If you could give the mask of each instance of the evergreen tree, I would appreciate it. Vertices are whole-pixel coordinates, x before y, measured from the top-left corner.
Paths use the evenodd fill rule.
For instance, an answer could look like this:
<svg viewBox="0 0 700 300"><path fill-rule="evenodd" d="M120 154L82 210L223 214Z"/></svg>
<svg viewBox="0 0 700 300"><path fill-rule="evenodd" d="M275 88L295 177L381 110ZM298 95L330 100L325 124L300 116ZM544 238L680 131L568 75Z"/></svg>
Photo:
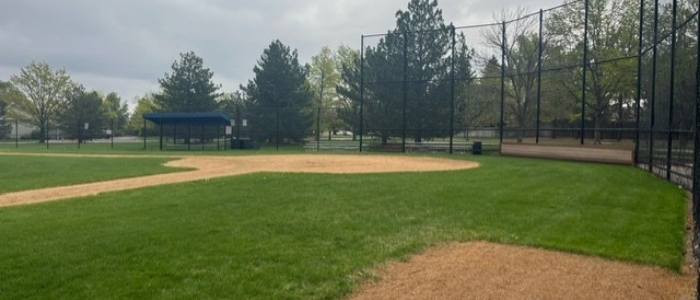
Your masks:
<svg viewBox="0 0 700 300"><path fill-rule="evenodd" d="M256 76L245 86L241 86L241 90L245 93L248 113L247 119L255 138L261 141L276 141L301 142L310 132L313 124L312 93L306 79L309 67L300 65L296 49L292 51L279 40L275 40L263 52L257 66L253 70Z"/></svg>
<svg viewBox="0 0 700 300"><path fill-rule="evenodd" d="M365 86L366 124L368 128L367 133L379 135L385 143L388 138L403 135L399 128L407 128L407 135L412 135L415 142L421 142L423 138L442 137L449 135L451 115L451 63L454 56L457 69L461 75L456 75L461 83L457 88L456 94L462 89L466 89L472 74L470 60L464 37L460 35L455 37L458 43L452 54L452 26L445 24L437 0L411 0L406 11L399 10L396 14L396 28L388 33L374 48L370 47L366 48L365 82L372 83ZM464 108L464 103L457 103L466 99L456 99L455 106ZM406 97L404 102L403 81L407 80ZM455 118L457 126L465 118Z"/></svg>
<svg viewBox="0 0 700 300"><path fill-rule="evenodd" d="M219 95L218 91L219 87L212 82L213 72L203 66L203 59L199 57L193 52L188 52L180 55L180 61L175 61L172 65L172 74L165 74L165 78L159 79L162 91L160 94L155 95L155 102L164 112L210 112L217 109L217 104L216 100Z"/></svg>
<svg viewBox="0 0 700 300"><path fill-rule="evenodd" d="M102 103L102 98L96 91L86 92L82 86L78 86L67 92L66 101L58 111L57 118L62 134L68 138L77 139L81 144L84 140L104 137L104 121L106 118Z"/></svg>

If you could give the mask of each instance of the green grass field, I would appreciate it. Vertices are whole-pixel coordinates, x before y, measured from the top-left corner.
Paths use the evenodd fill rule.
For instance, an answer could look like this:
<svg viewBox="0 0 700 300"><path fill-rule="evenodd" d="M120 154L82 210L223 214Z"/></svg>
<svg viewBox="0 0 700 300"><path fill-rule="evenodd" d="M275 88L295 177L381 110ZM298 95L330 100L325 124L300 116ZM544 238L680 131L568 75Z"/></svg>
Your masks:
<svg viewBox="0 0 700 300"><path fill-rule="evenodd" d="M108 158L86 157L60 157L38 156L4 155L0 155L0 165L3 169L0 173L0 194L17 191L41 188L94 182L114 179L149 175L163 173L180 171L184 169L166 167L162 164L172 159L164 158Z"/></svg>
<svg viewBox="0 0 700 300"><path fill-rule="evenodd" d="M350 293L363 280L370 278L367 271L388 260L405 258L433 245L455 241L484 240L541 247L655 265L678 270L684 246L685 192L643 171L629 167L501 157L454 156L480 162L482 167L471 170L415 173L338 175L316 174L279 174L265 173L140 189L84 198L0 209L0 279L0 299L338 299Z"/></svg>

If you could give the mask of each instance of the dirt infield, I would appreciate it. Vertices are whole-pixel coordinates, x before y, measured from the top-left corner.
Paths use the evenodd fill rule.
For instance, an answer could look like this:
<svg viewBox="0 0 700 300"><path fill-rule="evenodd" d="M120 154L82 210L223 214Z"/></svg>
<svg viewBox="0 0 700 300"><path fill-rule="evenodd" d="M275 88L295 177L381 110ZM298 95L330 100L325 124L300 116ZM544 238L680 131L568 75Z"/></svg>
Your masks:
<svg viewBox="0 0 700 300"><path fill-rule="evenodd" d="M77 197L94 195L105 192L116 191L164 184L185 182L259 172L300 172L323 173L368 173L391 172L412 172L467 169L477 167L477 163L464 161L423 157L379 156L360 155L256 155L252 156L225 157L221 156L185 156L167 163L166 166L191 168L195 171L190 171L122 179L100 182L9 193L0 195L0 207L64 199ZM120 157L127 158L133 156L93 155L82 155L93 157ZM68 154L55 154L54 156L76 156Z"/></svg>
<svg viewBox="0 0 700 300"><path fill-rule="evenodd" d="M365 284L350 299L356 300L365 299L663 299L686 300L694 299L695 277L691 259L687 260L684 275L660 268L613 261L597 258L517 246L501 245L481 242L444 245L431 249L403 263L391 262L374 271L379 281ZM474 168L478 163L434 158L394 156L343 155L257 155L236 157L188 156L168 162L167 166L195 168L190 171L108 181L102 182L11 193L0 195L0 207L85 196L114 191L171 183L176 183L266 171L272 172L358 173L451 170ZM90 155L94 156L115 157L111 155Z"/></svg>

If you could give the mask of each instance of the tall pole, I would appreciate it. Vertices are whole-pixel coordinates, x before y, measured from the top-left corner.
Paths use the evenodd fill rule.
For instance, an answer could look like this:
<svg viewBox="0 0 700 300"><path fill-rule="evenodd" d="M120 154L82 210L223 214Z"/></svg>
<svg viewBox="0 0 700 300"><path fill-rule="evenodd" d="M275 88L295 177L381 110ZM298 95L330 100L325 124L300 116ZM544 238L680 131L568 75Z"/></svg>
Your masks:
<svg viewBox="0 0 700 300"><path fill-rule="evenodd" d="M18 132L18 121L19 120L15 119L15 140L16 148L18 148L19 135Z"/></svg>
<svg viewBox="0 0 700 300"><path fill-rule="evenodd" d="M364 35L362 35L361 38L360 64L360 91L359 126L359 151L362 152L363 136L363 115L364 93Z"/></svg>
<svg viewBox="0 0 700 300"><path fill-rule="evenodd" d="M456 38L456 31L454 26L452 26L452 40L451 71L451 99L450 122L450 126L449 149L449 153L453 155L453 149L454 127L455 102L455 72Z"/></svg>
<svg viewBox="0 0 700 300"><path fill-rule="evenodd" d="M402 145L402 152L405 153L406 151L407 123L407 92L408 70L408 32L404 32L404 49L403 81L403 118Z"/></svg>
<svg viewBox="0 0 700 300"><path fill-rule="evenodd" d="M109 120L111 121L110 128L111 126L111 148L113 151L114 147L114 119Z"/></svg>
<svg viewBox="0 0 700 300"><path fill-rule="evenodd" d="M671 180L671 170L672 172L671 163L672 157L673 135L674 108L675 86L674 87L675 80L676 58L677 16L677 0L673 0L672 9L672 29L671 52L671 60L669 102L669 110L668 127L669 129L667 141L666 173L666 179Z"/></svg>
<svg viewBox="0 0 700 300"><path fill-rule="evenodd" d="M658 23L659 13L658 15L659 5L658 0L654 0L654 25L653 34L652 67L651 93L650 98L651 98L650 113L651 113L650 120L650 129L649 136L650 134L649 149L649 167L648 165L649 172L653 172L654 156L655 116L656 85L657 61Z"/></svg>
<svg viewBox="0 0 700 300"><path fill-rule="evenodd" d="M634 158L634 163L639 164L640 139L641 128L641 101L642 79L642 65L643 61L642 57L644 18L645 0L640 0L639 32L638 55L637 64L638 62L637 79L636 104L636 130Z"/></svg>
<svg viewBox="0 0 700 300"><path fill-rule="evenodd" d="M319 152L320 150L320 117L321 109L319 106L317 109L316 128L316 151Z"/></svg>
<svg viewBox="0 0 700 300"><path fill-rule="evenodd" d="M234 124L236 128L236 137L237 147L240 148L241 134L241 129L242 125L241 116L240 110L241 110L240 106L237 106L236 109L236 119L234 120Z"/></svg>
<svg viewBox="0 0 700 300"><path fill-rule="evenodd" d="M589 0L585 0L584 3L585 6L584 11L584 33L583 56L582 81L582 92L581 115L580 144L583 145L585 136L585 116L586 94L586 86L588 63L588 35L589 13Z"/></svg>
<svg viewBox="0 0 700 300"><path fill-rule="evenodd" d="M696 43L697 52L696 55L696 88L695 111L694 150L693 177L693 182L692 187L693 191L692 195L693 203L692 207L693 213L693 219L696 220L700 220L700 43ZM693 247L692 249L698 249L698 245L700 242L700 224L696 221L694 230ZM700 278L700 268L696 268L698 271L698 278L696 288L696 299L700 300ZM700 16L697 16L698 21L697 28L697 36L700 36ZM697 258L698 254L697 250L696 250L694 254ZM700 1L697 8L700 12Z"/></svg>
<svg viewBox="0 0 700 300"><path fill-rule="evenodd" d="M147 119L143 118L143 126L142 130L143 140L143 149L145 150L147 149L146 140L146 120Z"/></svg>
<svg viewBox="0 0 700 300"><path fill-rule="evenodd" d="M275 137L276 144L276 150L279 151L279 138L280 140L279 133L279 112L280 108L278 107L277 106L276 113L276 139Z"/></svg>
<svg viewBox="0 0 700 300"><path fill-rule="evenodd" d="M500 115L499 142L501 143L503 142L504 124L504 112L505 90L505 63L506 41L506 24L504 20L502 23L502 39L501 44L502 42L501 48L502 52L501 63L501 92Z"/></svg>
<svg viewBox="0 0 700 300"><path fill-rule="evenodd" d="M542 66L543 44L543 11L544 10L540 9L539 14L539 33L538 56L537 79L537 101L536 124L536 144L540 143L539 142L540 132L540 123L541 101L541 78Z"/></svg>

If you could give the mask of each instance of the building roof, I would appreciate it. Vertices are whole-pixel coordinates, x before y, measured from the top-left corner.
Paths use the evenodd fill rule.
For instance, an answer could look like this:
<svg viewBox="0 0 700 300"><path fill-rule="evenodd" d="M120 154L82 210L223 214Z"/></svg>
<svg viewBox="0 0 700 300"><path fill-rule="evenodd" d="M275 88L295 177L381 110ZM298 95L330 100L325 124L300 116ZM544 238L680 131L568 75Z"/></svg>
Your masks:
<svg viewBox="0 0 700 300"><path fill-rule="evenodd" d="M195 112L193 113L151 113L143 114L143 118L159 125L164 124L210 124L231 125L231 118L222 112Z"/></svg>

